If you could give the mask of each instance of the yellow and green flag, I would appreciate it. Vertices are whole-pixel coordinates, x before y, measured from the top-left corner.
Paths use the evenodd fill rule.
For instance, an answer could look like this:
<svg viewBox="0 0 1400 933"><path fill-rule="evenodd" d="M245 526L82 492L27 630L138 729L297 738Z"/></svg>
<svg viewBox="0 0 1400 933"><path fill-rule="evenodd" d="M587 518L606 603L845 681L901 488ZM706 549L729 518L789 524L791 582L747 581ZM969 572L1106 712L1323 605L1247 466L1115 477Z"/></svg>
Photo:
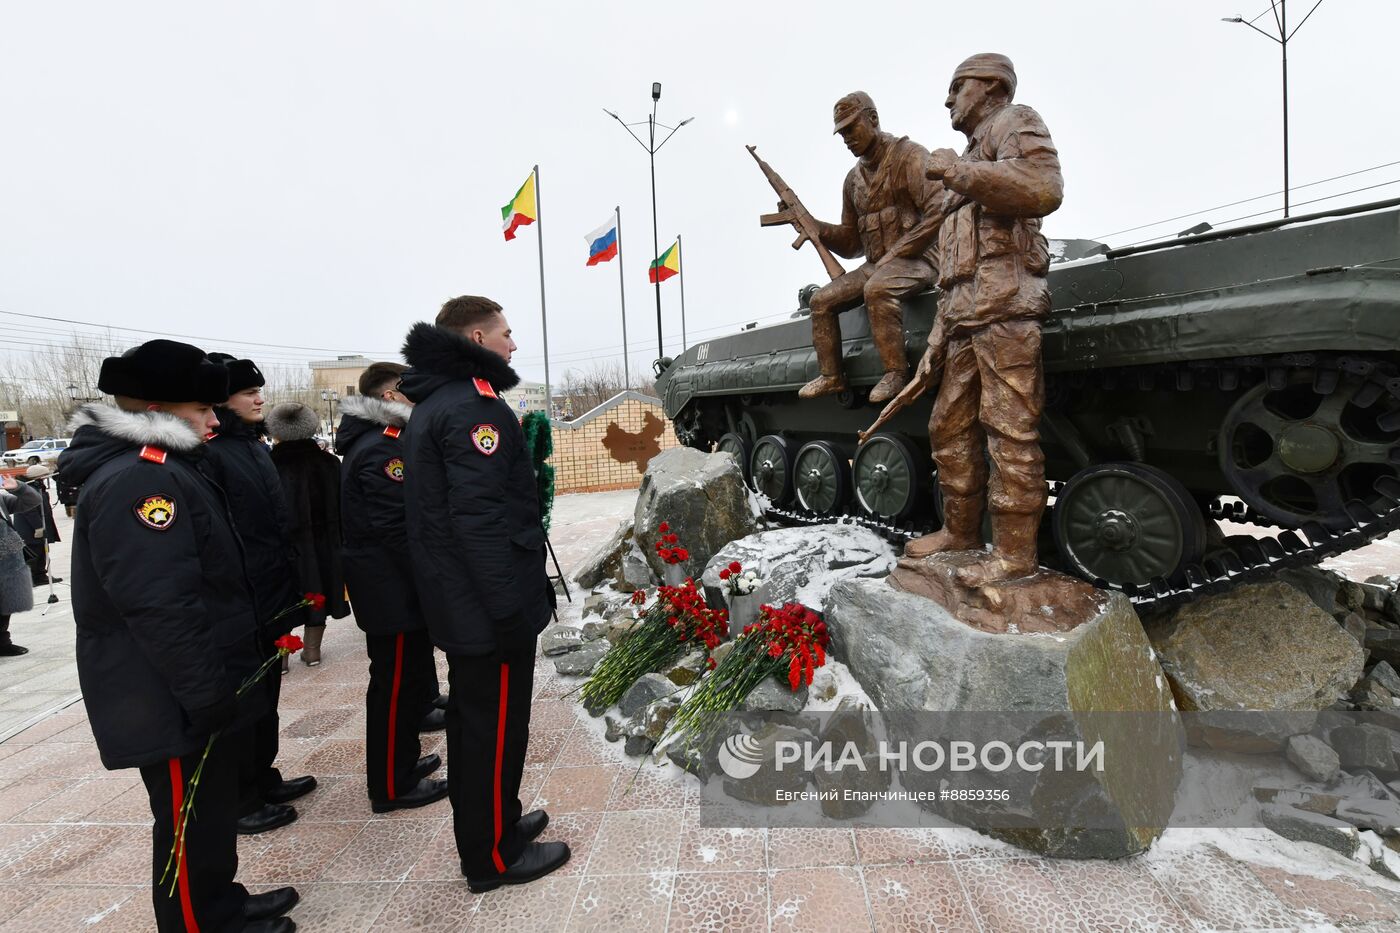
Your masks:
<svg viewBox="0 0 1400 933"><path fill-rule="evenodd" d="M509 203L501 208L504 237L507 241L514 239L518 227L534 223L538 215L537 211L535 175L533 170Z"/></svg>
<svg viewBox="0 0 1400 933"><path fill-rule="evenodd" d="M655 260L651 264L649 268L649 282L655 283L664 281L680 272L680 257L679 242L673 244Z"/></svg>

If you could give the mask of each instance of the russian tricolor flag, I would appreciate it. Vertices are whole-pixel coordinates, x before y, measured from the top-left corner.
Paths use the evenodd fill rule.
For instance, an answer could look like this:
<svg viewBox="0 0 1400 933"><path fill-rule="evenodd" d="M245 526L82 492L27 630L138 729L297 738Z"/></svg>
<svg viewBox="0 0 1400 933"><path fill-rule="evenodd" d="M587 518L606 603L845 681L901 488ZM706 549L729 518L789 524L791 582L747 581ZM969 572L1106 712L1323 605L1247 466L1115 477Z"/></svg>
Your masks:
<svg viewBox="0 0 1400 933"><path fill-rule="evenodd" d="M589 245L589 254L586 266L592 266L612 259L618 255L618 225L616 211L606 223L588 234L585 238Z"/></svg>

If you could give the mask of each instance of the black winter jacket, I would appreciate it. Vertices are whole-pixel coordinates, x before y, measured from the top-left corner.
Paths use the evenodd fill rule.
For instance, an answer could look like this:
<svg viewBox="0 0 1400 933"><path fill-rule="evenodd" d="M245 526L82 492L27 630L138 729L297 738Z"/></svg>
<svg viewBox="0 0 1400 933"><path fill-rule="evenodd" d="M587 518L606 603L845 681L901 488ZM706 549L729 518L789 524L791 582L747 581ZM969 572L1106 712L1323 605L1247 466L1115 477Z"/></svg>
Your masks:
<svg viewBox="0 0 1400 933"><path fill-rule="evenodd" d="M401 433L413 410L409 405L353 395L341 403L342 418L336 435L337 451L341 456L341 504L344 566L356 623L370 635L387 635L425 628L413 575L404 507L404 465Z"/></svg>
<svg viewBox="0 0 1400 933"><path fill-rule="evenodd" d="M520 379L503 358L447 329L420 322L410 330L402 353L412 369L404 374L400 390L417 404L404 432L406 509L414 571L431 638L445 652L483 654L536 637L546 624L555 600L545 567L545 544L532 465L518 420L496 391L514 387Z"/></svg>
<svg viewBox="0 0 1400 933"><path fill-rule="evenodd" d="M207 441L202 469L226 494L234 523L245 549L248 578L253 589L258 619L268 639L285 634L306 621L305 609L290 614L271 624L270 620L301 599L303 591L297 577L295 554L290 541L288 513L279 477L258 429L242 421L234 412L218 406L219 427Z"/></svg>
<svg viewBox="0 0 1400 933"><path fill-rule="evenodd" d="M145 766L202 748L209 734L191 722L226 702L262 661L255 641L256 621L241 550L222 492L195 467L204 447L200 437L180 419L158 412L129 413L91 403L75 416L73 441L58 461L66 479L81 488L72 544L72 601L77 630L76 658L81 689L103 764L110 769ZM229 729L252 722L266 710L263 691L252 690L240 700L238 716Z"/></svg>
<svg viewBox="0 0 1400 933"><path fill-rule="evenodd" d="M282 494L289 510L291 547L297 558L298 579L304 590L323 594L327 598L322 610L307 610L309 623L322 625L327 617L338 619L350 614L345 599L345 579L341 564L340 463L334 455L322 450L314 439L281 440L271 451L271 459L282 484Z"/></svg>

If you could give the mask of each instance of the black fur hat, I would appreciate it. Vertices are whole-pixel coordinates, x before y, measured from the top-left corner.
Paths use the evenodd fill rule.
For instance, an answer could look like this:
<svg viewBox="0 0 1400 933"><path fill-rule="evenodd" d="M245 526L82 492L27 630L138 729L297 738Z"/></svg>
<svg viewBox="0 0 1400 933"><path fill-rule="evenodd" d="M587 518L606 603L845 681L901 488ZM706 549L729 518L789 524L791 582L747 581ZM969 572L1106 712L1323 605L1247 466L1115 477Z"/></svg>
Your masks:
<svg viewBox="0 0 1400 933"><path fill-rule="evenodd" d="M228 394L232 395L250 388L265 386L265 379L256 364L248 359L238 359L227 353L217 352L210 354L210 358L228 368L229 376Z"/></svg>
<svg viewBox="0 0 1400 933"><path fill-rule="evenodd" d="M198 347L166 339L155 339L130 349L120 356L103 359L97 386L103 393L150 401L178 402L193 401L215 404L224 402L228 396L229 371L225 366L212 360Z"/></svg>

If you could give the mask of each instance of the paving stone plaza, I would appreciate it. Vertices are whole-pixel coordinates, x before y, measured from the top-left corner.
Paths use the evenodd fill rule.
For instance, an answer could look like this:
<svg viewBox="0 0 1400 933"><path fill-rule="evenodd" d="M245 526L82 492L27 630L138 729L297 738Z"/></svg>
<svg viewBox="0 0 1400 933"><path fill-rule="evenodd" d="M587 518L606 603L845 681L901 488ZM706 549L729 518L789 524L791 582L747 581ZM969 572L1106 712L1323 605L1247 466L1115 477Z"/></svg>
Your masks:
<svg viewBox="0 0 1400 933"><path fill-rule="evenodd" d="M288 775L315 774L321 787L296 804L301 817L290 827L240 840L240 879L255 891L294 884L304 898L293 914L299 929L326 933L491 930L707 931L886 930L1026 931L1227 930L1392 930L1400 928L1400 885L1321 847L1286 842L1265 830L1202 832L1171 830L1147 856L1118 862L1072 862L1036 858L966 829L719 829L699 826L697 783L677 770L635 766L571 697L580 679L559 677L544 657L536 668L530 749L522 798L551 813L553 831L574 850L567 867L536 883L473 896L458 873L448 802L382 816L371 813L363 781L365 652L359 629L345 619L331 624L322 666L309 669L294 661L281 700L281 767ZM150 930L150 817L145 793L134 771L106 772L99 763L75 680L71 612L60 584L61 602L16 618L15 637L32 651L0 666L0 931ZM565 568L577 562L633 509L634 491L560 497L552 537ZM1390 572L1395 546L1385 541L1347 557L1350 572ZM424 736L424 751L446 754L440 733ZM577 592L560 619L578 621L581 600ZM66 577L66 543L55 550L57 574Z"/></svg>

